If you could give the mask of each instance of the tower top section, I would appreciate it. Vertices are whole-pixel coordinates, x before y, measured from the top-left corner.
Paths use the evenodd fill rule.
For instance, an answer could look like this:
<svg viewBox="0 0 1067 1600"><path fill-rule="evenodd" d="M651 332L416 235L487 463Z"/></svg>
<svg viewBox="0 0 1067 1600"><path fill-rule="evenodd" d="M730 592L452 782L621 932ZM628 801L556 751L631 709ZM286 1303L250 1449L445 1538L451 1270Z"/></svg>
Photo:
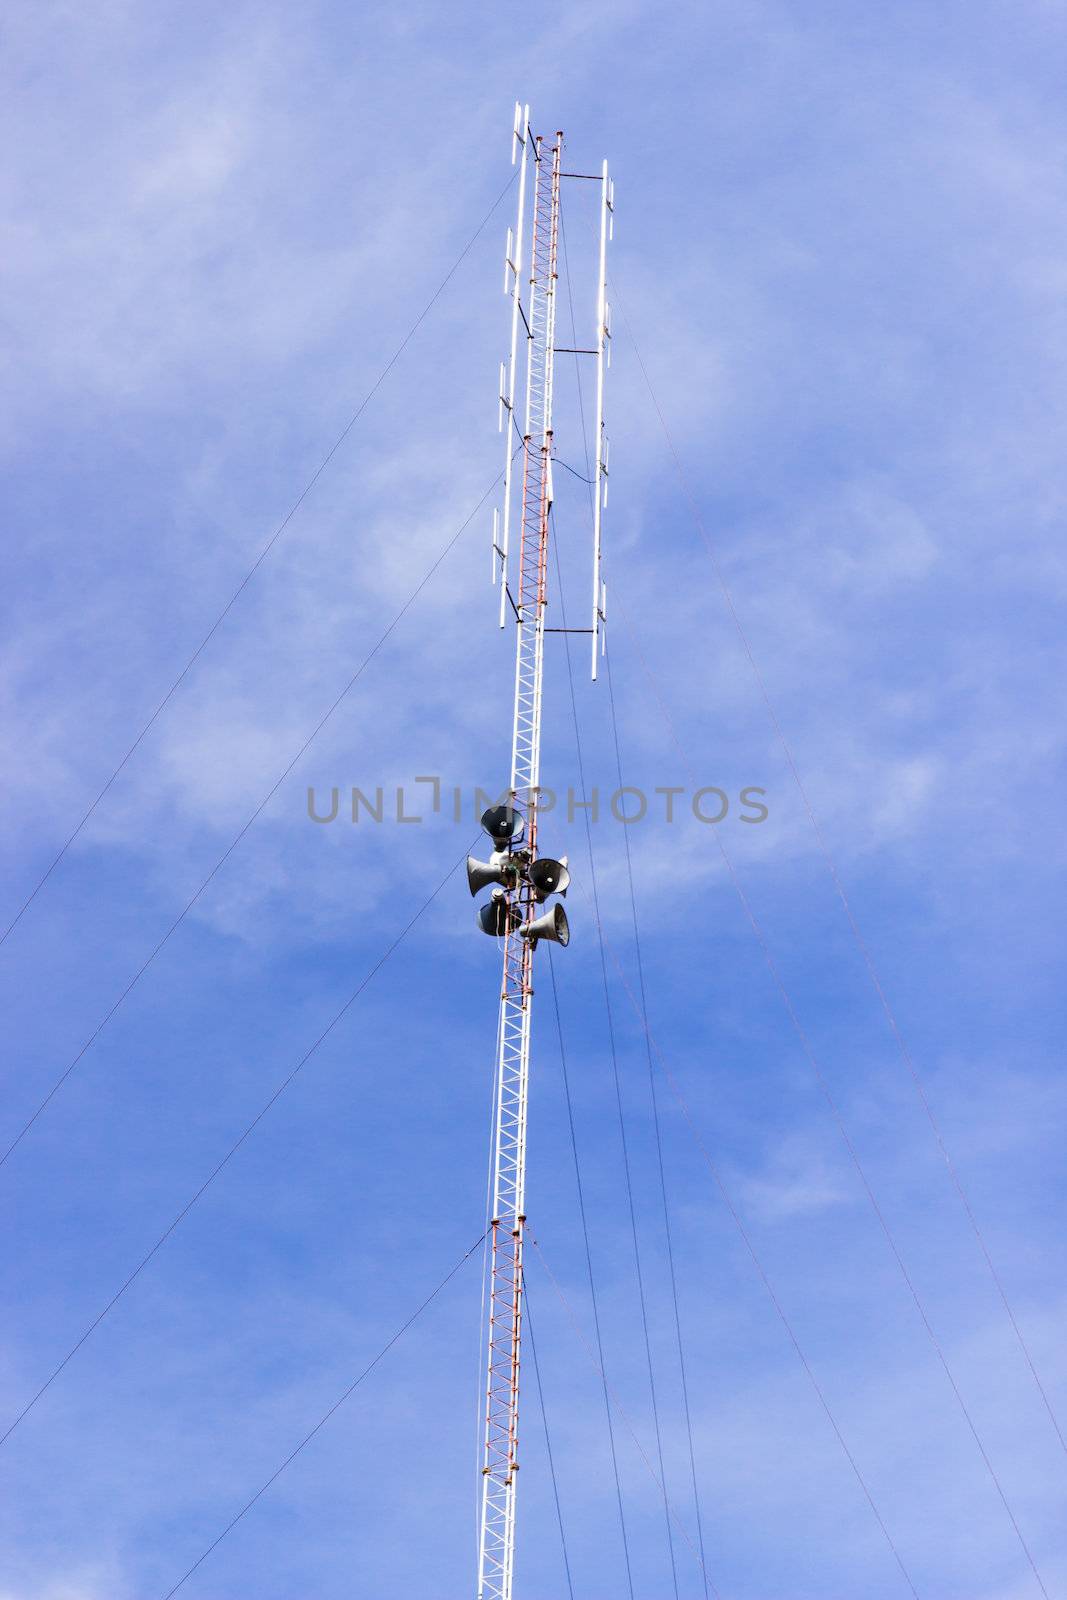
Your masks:
<svg viewBox="0 0 1067 1600"><path fill-rule="evenodd" d="M516 512L516 475L521 469L525 483L530 449L544 449L547 462L548 507L552 502L554 442L551 425L555 343L555 259L560 183L567 180L598 186L599 233L594 326L589 341L565 352L594 363L595 401L592 446L592 567L590 628L591 642L592 677L596 679L606 613L606 591L601 571L603 520L607 504L609 455L604 416L605 374L610 365L611 314L607 296L607 250L613 234L614 188L605 159L599 173L567 170L563 161L564 135L558 130L551 139L531 133L529 107L516 103L511 144L512 164L518 166L517 217L506 238L503 287L511 302L510 356L500 364L498 425L506 440L502 504L493 511L492 578L500 584L499 625L521 621L517 590L522 586L512 573L512 529L526 507ZM547 345L537 324L538 298L552 317L551 338ZM552 254L551 284L541 282ZM557 199L554 217L549 199L554 191Z"/></svg>

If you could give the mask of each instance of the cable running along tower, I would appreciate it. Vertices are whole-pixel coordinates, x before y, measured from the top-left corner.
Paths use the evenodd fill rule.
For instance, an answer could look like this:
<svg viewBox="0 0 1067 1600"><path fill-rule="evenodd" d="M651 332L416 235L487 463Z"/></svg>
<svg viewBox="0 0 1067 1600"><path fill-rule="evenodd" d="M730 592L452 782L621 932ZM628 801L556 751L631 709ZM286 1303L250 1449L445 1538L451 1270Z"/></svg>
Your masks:
<svg viewBox="0 0 1067 1600"><path fill-rule="evenodd" d="M516 106L511 161L519 165L516 227L508 232L504 287L511 299L511 349L500 375L500 426L506 435L503 507L493 518L493 579L501 584L499 626L515 625L516 648L511 770L506 800L486 811L481 821L495 846L487 862L469 859L468 876L472 895L492 885L490 898L478 909L479 926L503 944L503 966L499 1011L484 1364L485 1422L477 1600L513 1600L523 1282L527 1119L534 957L540 940L569 943L568 921L559 899L543 909L550 896L567 892L567 864L537 853L543 672L550 516L553 498L553 401L561 182L569 177L599 184L600 220L595 339L589 348L568 353L596 360L591 627L591 655L594 680L605 615L605 591L601 576L601 524L607 485L607 453L603 419L604 378L610 342L610 320L606 299L606 253L612 225L613 191L605 161L599 175L563 171L563 134L548 139L530 134L529 109ZM512 524L517 521L518 551L513 578L510 552ZM516 390L522 380L522 423L516 413Z"/></svg>

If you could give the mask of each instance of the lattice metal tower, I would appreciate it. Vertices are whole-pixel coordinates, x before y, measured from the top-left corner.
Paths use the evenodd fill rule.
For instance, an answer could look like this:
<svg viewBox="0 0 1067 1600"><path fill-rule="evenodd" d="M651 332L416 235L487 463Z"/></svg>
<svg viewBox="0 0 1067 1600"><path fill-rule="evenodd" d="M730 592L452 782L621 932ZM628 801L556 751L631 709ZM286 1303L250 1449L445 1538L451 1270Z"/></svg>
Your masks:
<svg viewBox="0 0 1067 1600"><path fill-rule="evenodd" d="M500 419L506 438L502 516L494 513L493 576L501 584L500 625L517 629L511 773L507 802L488 811L482 820L496 847L488 863L469 862L470 890L497 885L479 913L480 925L503 943L495 1102L485 1358L486 1400L477 1600L513 1600L523 1285L527 1119L534 956L540 939L568 943L567 919L559 902L542 911L549 894L565 892L569 876L565 863L537 855L544 646L554 446L553 405L561 183L567 177L590 179L600 185L600 229L595 342L576 354L593 357L596 365L592 610L591 633L593 678L604 621L605 593L600 573L602 511L606 502L607 454L603 420L604 377L610 338L610 319L606 299L606 249L611 230L613 194L605 161L600 175L563 172L563 133L550 140L530 135L529 108L516 107L511 160L519 162L517 222L506 243L505 288L512 300L510 358L501 368ZM509 569L509 545L517 498L519 547L514 584ZM521 370L524 393L522 426L516 414L516 390ZM532 167L532 198L526 220Z"/></svg>

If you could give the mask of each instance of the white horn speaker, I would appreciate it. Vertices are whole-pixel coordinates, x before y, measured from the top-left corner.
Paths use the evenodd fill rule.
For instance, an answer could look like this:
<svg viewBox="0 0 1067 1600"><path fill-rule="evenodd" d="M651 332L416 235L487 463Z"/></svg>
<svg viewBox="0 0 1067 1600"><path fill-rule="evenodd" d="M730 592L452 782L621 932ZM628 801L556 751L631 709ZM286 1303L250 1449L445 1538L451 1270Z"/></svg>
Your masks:
<svg viewBox="0 0 1067 1600"><path fill-rule="evenodd" d="M494 852L488 862L482 862L469 855L467 859L467 874L470 891L473 897L489 885L501 885L508 887L516 881L518 874L518 866L513 862L509 865L510 859L507 854Z"/></svg>
<svg viewBox="0 0 1067 1600"><path fill-rule="evenodd" d="M518 919L518 907L509 907L504 890L496 889L490 899L479 908L477 914L478 922L483 932L494 937L502 937L507 933L509 924L514 927Z"/></svg>
<svg viewBox="0 0 1067 1600"><path fill-rule="evenodd" d="M565 858L558 861L545 856L532 863L528 870L528 877L537 899L542 902L555 893L565 894L570 881L570 875Z"/></svg>
<svg viewBox="0 0 1067 1600"><path fill-rule="evenodd" d="M481 817L481 825L494 841L498 848L507 844L521 834L524 826L522 817L515 808L507 805L500 805L486 810Z"/></svg>
<svg viewBox="0 0 1067 1600"><path fill-rule="evenodd" d="M566 947L569 942L569 927L565 911L561 904L556 903L545 913L533 921L523 924L519 929L520 934L531 941L534 946L540 939L546 939Z"/></svg>

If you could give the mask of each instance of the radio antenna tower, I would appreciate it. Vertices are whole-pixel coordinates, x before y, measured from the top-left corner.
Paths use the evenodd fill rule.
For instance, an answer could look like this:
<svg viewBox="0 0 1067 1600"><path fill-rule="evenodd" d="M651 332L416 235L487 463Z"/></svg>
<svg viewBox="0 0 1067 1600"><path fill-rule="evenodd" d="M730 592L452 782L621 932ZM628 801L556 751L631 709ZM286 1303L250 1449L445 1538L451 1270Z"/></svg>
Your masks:
<svg viewBox="0 0 1067 1600"><path fill-rule="evenodd" d="M519 164L516 228L508 231L504 286L512 301L510 358L501 368L499 422L506 435L503 511L493 518L493 579L500 582L500 625L515 624L516 653L511 775L506 801L487 810L481 820L495 847L487 862L467 861L471 893L495 886L477 914L480 927L503 943L503 973L499 1006L485 1359L485 1423L477 1600L512 1600L517 1486L528 1087L535 950L542 939L567 946L570 930L560 901L541 909L552 894L565 894L570 877L566 862L537 855L543 672L550 516L553 499L553 396L561 181L566 178L590 179L600 185L600 232L595 345L579 352L596 361L595 475L591 628L592 661L594 679L605 614L605 592L600 573L602 511L606 502L607 454L603 418L604 374L610 342L610 318L606 301L606 252L613 210L613 190L605 161L599 175L563 172L563 132L550 141L530 134L529 108L516 106L511 159ZM517 500L519 550L514 584L509 569L509 537ZM525 392L522 428L515 413L517 378L521 367ZM532 176L529 225L526 201ZM523 273L528 234L529 268Z"/></svg>

